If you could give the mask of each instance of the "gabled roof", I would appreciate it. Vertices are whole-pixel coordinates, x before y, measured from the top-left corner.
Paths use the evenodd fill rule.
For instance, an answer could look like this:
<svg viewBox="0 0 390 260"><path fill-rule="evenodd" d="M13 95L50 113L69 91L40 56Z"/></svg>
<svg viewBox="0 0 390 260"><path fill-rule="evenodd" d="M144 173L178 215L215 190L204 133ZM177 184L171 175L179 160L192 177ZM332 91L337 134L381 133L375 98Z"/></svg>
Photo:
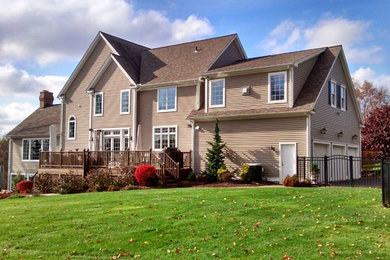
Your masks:
<svg viewBox="0 0 390 260"><path fill-rule="evenodd" d="M292 53L273 55L271 56L277 56L277 61L283 60L284 61L293 63L303 58L319 51L321 52L314 66L295 102L293 107L277 107L271 108L251 109L227 111L210 111L206 113L202 110L194 110L186 117L189 119L195 119L206 120L209 118L223 118L249 116L261 116L281 114L289 114L309 112L313 109L318 96L319 96L320 92L324 85L330 71L342 48L341 46L334 46L334 47L314 49L307 51L303 51Z"/></svg>
<svg viewBox="0 0 390 260"><path fill-rule="evenodd" d="M317 48L313 49L286 53L258 57L241 60L229 65L222 67L209 70L205 75L226 72L238 71L247 70L277 66L287 65L299 63L301 60L305 60L306 58L318 55L326 49L324 48Z"/></svg>
<svg viewBox="0 0 390 260"><path fill-rule="evenodd" d="M235 34L230 35L203 40L185 43L158 48L150 49L142 53L141 71L140 84L152 84L183 80L196 79L207 70L229 43L230 43L238 36Z"/></svg>
<svg viewBox="0 0 390 260"><path fill-rule="evenodd" d="M59 134L60 128L61 109L61 105L54 105L44 108L39 108L36 110L6 135L8 137L32 137L49 136L49 127L54 123L57 127L57 134Z"/></svg>

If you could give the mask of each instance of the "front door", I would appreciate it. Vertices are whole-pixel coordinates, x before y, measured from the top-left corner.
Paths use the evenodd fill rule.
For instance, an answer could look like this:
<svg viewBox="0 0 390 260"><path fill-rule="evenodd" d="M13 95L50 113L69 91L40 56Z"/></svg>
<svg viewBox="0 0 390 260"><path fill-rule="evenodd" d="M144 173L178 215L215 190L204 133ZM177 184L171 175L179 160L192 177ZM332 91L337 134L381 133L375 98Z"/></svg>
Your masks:
<svg viewBox="0 0 390 260"><path fill-rule="evenodd" d="M281 184L283 181L287 176L288 175L292 176L292 175L296 174L296 144L294 143L287 143L283 144L284 143L280 144L280 173L279 175Z"/></svg>

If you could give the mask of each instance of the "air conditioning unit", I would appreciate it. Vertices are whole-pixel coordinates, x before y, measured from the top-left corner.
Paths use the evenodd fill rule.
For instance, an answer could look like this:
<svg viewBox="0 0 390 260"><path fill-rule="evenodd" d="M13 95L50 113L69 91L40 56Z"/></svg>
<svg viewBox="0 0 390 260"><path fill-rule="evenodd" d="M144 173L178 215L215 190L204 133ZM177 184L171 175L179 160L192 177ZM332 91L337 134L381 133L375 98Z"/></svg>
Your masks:
<svg viewBox="0 0 390 260"><path fill-rule="evenodd" d="M250 93L251 86L250 88L250 86L246 86L242 88L242 95L245 96L249 95Z"/></svg>

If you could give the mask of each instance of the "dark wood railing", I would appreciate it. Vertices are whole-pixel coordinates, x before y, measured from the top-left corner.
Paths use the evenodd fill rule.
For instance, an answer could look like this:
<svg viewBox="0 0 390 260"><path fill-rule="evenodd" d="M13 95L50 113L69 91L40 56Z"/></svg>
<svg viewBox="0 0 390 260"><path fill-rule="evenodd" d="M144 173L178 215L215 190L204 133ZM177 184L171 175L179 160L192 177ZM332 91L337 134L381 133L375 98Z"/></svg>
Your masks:
<svg viewBox="0 0 390 260"><path fill-rule="evenodd" d="M178 181L180 178L180 168L191 168L191 152L181 152L182 154L183 162L177 162L166 153L162 153L154 152L150 149L145 151L91 151L87 150L79 151L55 152L41 151L40 153L39 168L83 168L84 172L90 168L103 168L126 167L136 167L140 165L146 164L155 165L159 178L165 181L165 174L166 170L170 174Z"/></svg>

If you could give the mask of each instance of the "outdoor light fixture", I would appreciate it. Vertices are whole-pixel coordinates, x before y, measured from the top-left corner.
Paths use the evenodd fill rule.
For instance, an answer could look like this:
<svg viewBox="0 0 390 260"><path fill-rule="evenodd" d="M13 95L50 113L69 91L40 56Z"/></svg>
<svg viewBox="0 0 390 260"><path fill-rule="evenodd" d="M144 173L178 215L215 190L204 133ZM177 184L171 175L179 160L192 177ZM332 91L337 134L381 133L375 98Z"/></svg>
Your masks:
<svg viewBox="0 0 390 260"><path fill-rule="evenodd" d="M352 136L353 141L354 140L358 138L358 136L356 134Z"/></svg>
<svg viewBox="0 0 390 260"><path fill-rule="evenodd" d="M270 149L275 152L275 147L273 146L271 146Z"/></svg>
<svg viewBox="0 0 390 260"><path fill-rule="evenodd" d="M343 137L344 133L342 131L338 133L338 137Z"/></svg>
<svg viewBox="0 0 390 260"><path fill-rule="evenodd" d="M321 129L320 130L321 135L322 134L326 134L327 130L325 127Z"/></svg>

